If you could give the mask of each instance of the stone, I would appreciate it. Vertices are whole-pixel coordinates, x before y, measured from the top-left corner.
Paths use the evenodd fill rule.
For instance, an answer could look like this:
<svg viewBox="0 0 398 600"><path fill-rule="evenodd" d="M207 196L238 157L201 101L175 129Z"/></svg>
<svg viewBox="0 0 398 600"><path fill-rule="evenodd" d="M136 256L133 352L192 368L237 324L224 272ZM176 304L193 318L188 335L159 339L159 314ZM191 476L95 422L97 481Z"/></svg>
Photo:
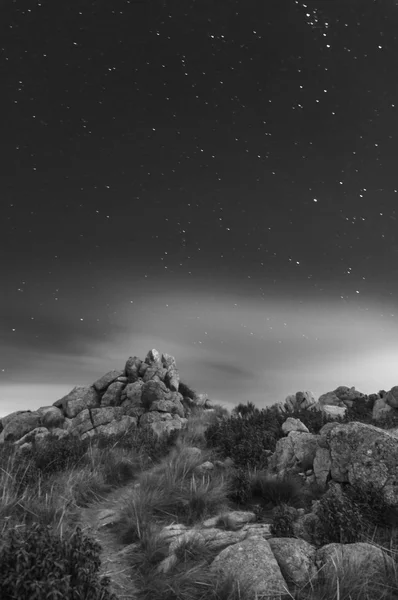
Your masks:
<svg viewBox="0 0 398 600"><path fill-rule="evenodd" d="M214 470L214 464L210 461L206 461L199 465L195 468L195 473L200 475L204 475L210 471Z"/></svg>
<svg viewBox="0 0 398 600"><path fill-rule="evenodd" d="M0 443L9 441L14 442L22 438L26 434L40 426L41 420L40 414L37 412L26 411L13 416L13 419L1 419L6 423L0 435Z"/></svg>
<svg viewBox="0 0 398 600"><path fill-rule="evenodd" d="M99 434L100 433L106 435L117 435L125 432L133 428L137 428L137 419L128 415L124 415L119 421L112 421L105 425L101 425L95 428L94 432Z"/></svg>
<svg viewBox="0 0 398 600"><path fill-rule="evenodd" d="M383 398L380 398L376 400L373 406L372 413L372 418L375 420L379 420L384 418L390 413L394 413L393 407L386 403L386 397Z"/></svg>
<svg viewBox="0 0 398 600"><path fill-rule="evenodd" d="M151 349L147 354L144 360L145 363L149 365L155 365L162 366L162 361L160 353L155 349Z"/></svg>
<svg viewBox="0 0 398 600"><path fill-rule="evenodd" d="M106 390L110 384L112 384L119 377L124 376L124 370L112 370L104 375L99 379L93 383L93 387L99 392L102 392Z"/></svg>
<svg viewBox="0 0 398 600"><path fill-rule="evenodd" d="M387 394L385 398L386 404L393 408L398 408L398 386L395 386L391 388L391 389Z"/></svg>
<svg viewBox="0 0 398 600"><path fill-rule="evenodd" d="M292 431L296 431L309 433L309 431L307 427L298 419L297 419L290 417L285 420L282 426L282 430L286 435Z"/></svg>
<svg viewBox="0 0 398 600"><path fill-rule="evenodd" d="M365 542L359 542L350 544L342 544L334 543L325 545L317 551L315 563L321 570L319 576L321 582L335 581L339 573L350 571L354 573L362 573L365 580L367 572L371 577L375 567L383 569L385 564L391 569L395 568L393 559L385 554L382 549Z"/></svg>
<svg viewBox="0 0 398 600"><path fill-rule="evenodd" d="M46 438L50 434L49 430L45 427L37 427L23 436L23 437L17 440L16 445L20 446L26 443L30 443L34 441L40 441Z"/></svg>
<svg viewBox="0 0 398 600"><path fill-rule="evenodd" d="M359 484L366 484L371 481L380 492L386 503L395 507L398 506L398 480L395 467L398 463L398 442L396 437L381 429L374 426L357 422L352 422L344 425L338 425L329 431L328 437L331 459L331 476L333 480L340 482L348 482L352 485Z"/></svg>
<svg viewBox="0 0 398 600"><path fill-rule="evenodd" d="M98 427L109 423L114 420L120 419L123 415L123 407L105 407L103 408L91 409L91 420L94 427Z"/></svg>
<svg viewBox="0 0 398 600"><path fill-rule="evenodd" d="M8 415L1 418L1 420L3 428L5 428L8 423L20 415L28 413L29 413L33 412L29 410L25 411L16 411Z"/></svg>
<svg viewBox="0 0 398 600"><path fill-rule="evenodd" d="M282 474L288 469L293 469L303 462L307 463L313 461L315 457L317 449L317 442L318 436L308 433L295 431L291 431L286 438L282 438L277 441L275 451L268 461L267 472L274 474Z"/></svg>
<svg viewBox="0 0 398 600"><path fill-rule="evenodd" d="M141 394L141 402L145 409L145 410L149 410L154 402L159 402L165 400L168 396L168 390L166 386L163 382L157 381L150 381L146 381L142 387Z"/></svg>
<svg viewBox="0 0 398 600"><path fill-rule="evenodd" d="M335 394L336 393L332 391L321 395L318 400L318 404L322 405L320 406L326 405L343 406L343 401Z"/></svg>
<svg viewBox="0 0 398 600"><path fill-rule="evenodd" d="M142 361L136 356L132 357L130 356L127 361L125 367L125 374L128 379L128 383L133 383L137 381L139 377L139 372Z"/></svg>
<svg viewBox="0 0 398 600"><path fill-rule="evenodd" d="M268 540L269 545L285 579L288 584L290 583L299 588L306 586L311 581L317 579L317 569L315 565L316 554L316 550L313 545L302 539L276 537Z"/></svg>
<svg viewBox="0 0 398 600"><path fill-rule="evenodd" d="M121 402L121 398L122 392L125 386L125 384L119 381L115 381L109 385L101 399L101 404L100 402L101 407L114 406L120 406Z"/></svg>
<svg viewBox="0 0 398 600"><path fill-rule="evenodd" d="M222 518L233 528L239 528L248 523L254 521L256 517L254 512L249 511L230 511L222 513L218 515L205 520L202 525L205 528L212 527L213 529L216 525L220 518Z"/></svg>
<svg viewBox="0 0 398 600"><path fill-rule="evenodd" d="M239 586L255 596L265 596L271 600L291 598L279 566L274 556L268 540L261 538L251 537L243 541L229 546L220 552L211 564L210 569L218 575L222 580L230 576L241 585Z"/></svg>
<svg viewBox="0 0 398 600"><path fill-rule="evenodd" d="M100 407L100 396L96 389L92 386L75 386L70 393L54 403L53 406L55 406L62 409L65 416L69 418L73 418L84 409Z"/></svg>
<svg viewBox="0 0 398 600"><path fill-rule="evenodd" d="M316 482L321 488L325 487L330 473L332 461L331 460L330 451L326 448L318 447L315 456L313 464L313 469L315 477Z"/></svg>
<svg viewBox="0 0 398 600"><path fill-rule="evenodd" d="M154 432L159 437L166 433L170 433L176 430L181 430L186 423L186 419L182 419L177 415L172 415L169 413L163 413L155 411L144 413L140 418L139 423L140 427L150 427Z"/></svg>
<svg viewBox="0 0 398 600"><path fill-rule="evenodd" d="M181 402L178 398L174 400L160 399L162 400L155 400L151 405L149 409L151 411L167 412L171 414L177 414L181 417L185 417L185 411Z"/></svg>
<svg viewBox="0 0 398 600"><path fill-rule="evenodd" d="M42 426L47 428L50 430L57 428L62 428L65 420L65 417L60 409L54 406L49 406L51 407L46 407L44 414L42 412L42 416L41 420Z"/></svg>
<svg viewBox="0 0 398 600"><path fill-rule="evenodd" d="M327 404L322 406L322 412L327 415L333 418L344 417L346 413L347 407L345 406L341 406L329 405Z"/></svg>
<svg viewBox="0 0 398 600"><path fill-rule="evenodd" d="M89 409L85 409L78 413L72 420L72 427L74 431L81 435L85 433L94 428Z"/></svg>

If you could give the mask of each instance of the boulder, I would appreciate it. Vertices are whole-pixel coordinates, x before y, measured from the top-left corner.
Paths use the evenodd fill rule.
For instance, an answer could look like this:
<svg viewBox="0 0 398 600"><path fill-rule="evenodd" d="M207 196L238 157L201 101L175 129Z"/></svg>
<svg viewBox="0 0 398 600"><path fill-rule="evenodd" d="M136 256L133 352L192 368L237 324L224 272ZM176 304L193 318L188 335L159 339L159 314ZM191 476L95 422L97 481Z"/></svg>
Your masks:
<svg viewBox="0 0 398 600"><path fill-rule="evenodd" d="M345 544L334 543L325 545L316 552L316 564L320 570L319 577L320 582L333 582L344 572L351 571L354 573L362 573L364 579L368 579L373 576L375 568L384 569L386 565L390 570L394 569L394 562L392 558L384 553L382 549L368 543L360 542L359 543Z"/></svg>
<svg viewBox="0 0 398 600"><path fill-rule="evenodd" d="M94 428L94 425L91 419L90 411L89 409L85 409L78 413L72 420L72 428L74 432L81 436L83 434Z"/></svg>
<svg viewBox="0 0 398 600"><path fill-rule="evenodd" d="M375 420L379 420L383 419L390 413L394 414L394 410L386 401L386 397L382 398L377 398L373 406L372 413L372 418Z"/></svg>
<svg viewBox="0 0 398 600"><path fill-rule="evenodd" d="M257 597L265 596L273 600L277 598L283 600L291 598L279 566L273 554L269 541L261 538L252 537L235 544L231 545L221 551L211 564L210 569L220 577L221 581L231 577L240 584L240 587Z"/></svg>
<svg viewBox="0 0 398 600"><path fill-rule="evenodd" d="M2 418L6 423L0 435L0 444L4 442L11 441L15 442L31 431L39 427L41 423L40 413L27 411L14 415L12 419Z"/></svg>
<svg viewBox="0 0 398 600"><path fill-rule="evenodd" d="M142 361L136 356L132 357L130 356L127 361L125 367L125 374L127 378L129 383L133 383L137 381L139 377L139 372Z"/></svg>
<svg viewBox="0 0 398 600"><path fill-rule="evenodd" d="M167 412L171 414L177 414L181 417L185 417L185 411L183 406L180 400L177 398L173 400L162 399L154 401L151 405L149 410L152 411Z"/></svg>
<svg viewBox="0 0 398 600"><path fill-rule="evenodd" d="M269 545L285 579L289 583L298 588L302 588L317 578L317 569L315 565L316 553L316 549L313 545L302 539L298 539L281 537L276 537L268 540Z"/></svg>
<svg viewBox="0 0 398 600"><path fill-rule="evenodd" d="M118 378L124 375L124 370L112 370L104 375L99 379L92 384L95 390L101 393L107 389L111 383L115 382Z"/></svg>
<svg viewBox="0 0 398 600"><path fill-rule="evenodd" d="M386 404L393 408L397 409L398 407L398 386L394 386L390 390L385 397Z"/></svg>
<svg viewBox="0 0 398 600"><path fill-rule="evenodd" d="M176 430L180 430L184 427L187 420L181 418L176 414L172 416L170 413L163 413L156 411L152 411L143 414L140 418L139 423L140 427L150 427L154 432L159 437L166 433L170 433Z"/></svg>
<svg viewBox="0 0 398 600"><path fill-rule="evenodd" d="M169 392L166 386L163 382L159 381L152 381L148 380L150 381L146 381L142 387L141 394L141 402L145 409L145 410L149 410L154 402L160 401L164 400L168 398Z"/></svg>
<svg viewBox="0 0 398 600"><path fill-rule="evenodd" d="M25 435L21 438L17 440L16 445L20 446L26 443L32 443L33 441L38 442L46 438L50 434L49 430L45 427L37 427Z"/></svg>
<svg viewBox="0 0 398 600"><path fill-rule="evenodd" d="M116 435L123 433L132 428L137 426L137 419L130 416L124 415L120 420L116 420L112 421L107 424L98 426L91 431L96 434L102 434L111 436Z"/></svg>
<svg viewBox="0 0 398 600"><path fill-rule="evenodd" d="M90 413L92 424L96 428L102 425L106 425L115 420L119 420L123 415L123 407L104 407L102 408L91 409Z"/></svg>
<svg viewBox="0 0 398 600"><path fill-rule="evenodd" d="M121 400L122 392L125 386L124 382L115 381L109 385L102 397L100 403L101 407L116 406L120 406Z"/></svg>
<svg viewBox="0 0 398 600"><path fill-rule="evenodd" d="M62 428L65 420L65 417L62 411L58 408L54 406L49 406L51 407L46 407L43 411L41 420L42 426L47 428L50 430L55 429Z"/></svg>
<svg viewBox="0 0 398 600"><path fill-rule="evenodd" d="M175 358L168 354L162 353L162 364L167 370L165 377L165 382L169 389L176 392L178 391L180 378L179 379L179 374L177 370Z"/></svg>
<svg viewBox="0 0 398 600"><path fill-rule="evenodd" d="M296 431L309 433L309 431L307 427L298 419L297 419L290 417L285 420L282 426L282 430L286 435L292 431Z"/></svg>
<svg viewBox="0 0 398 600"><path fill-rule="evenodd" d="M274 454L269 459L267 469L267 473L282 475L288 470L297 469L302 462L307 463L314 460L318 446L318 436L308 433L296 431L291 431L286 438L282 438L277 441Z"/></svg>
<svg viewBox="0 0 398 600"><path fill-rule="evenodd" d="M85 409L92 408L96 408L100 406L100 396L97 390L92 386L75 386L70 393L54 403L53 406L62 409L65 416L69 418L73 418Z"/></svg>
<svg viewBox="0 0 398 600"><path fill-rule="evenodd" d="M332 405L324 404L326 405L322 405L322 412L326 415L333 418L337 419L340 417L344 417L348 408L345 406L340 406Z"/></svg>

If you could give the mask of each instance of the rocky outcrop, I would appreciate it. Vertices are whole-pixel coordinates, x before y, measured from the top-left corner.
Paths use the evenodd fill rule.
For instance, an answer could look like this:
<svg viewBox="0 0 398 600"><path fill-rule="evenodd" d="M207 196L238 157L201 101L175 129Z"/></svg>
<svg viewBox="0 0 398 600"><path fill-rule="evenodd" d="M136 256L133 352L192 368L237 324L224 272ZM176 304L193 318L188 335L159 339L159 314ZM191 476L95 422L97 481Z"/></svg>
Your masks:
<svg viewBox="0 0 398 600"><path fill-rule="evenodd" d="M44 440L51 432L60 437L67 435L75 435L83 439L94 436L99 433L108 434L120 433L135 427L150 428L159 436L163 434L182 429L187 423L187 418L193 406L201 406L205 409L212 409L207 394L195 394L194 398L183 397L178 391L180 378L174 357L168 354L160 354L155 348L148 352L144 361L135 356L127 359L124 369L110 371L88 386L76 386L64 397L54 402L52 406L41 407L36 411L17 411L0 419L0 444L10 440L20 447L29 447L33 440Z"/></svg>
<svg viewBox="0 0 398 600"><path fill-rule="evenodd" d="M394 386L389 392L382 391L376 394L367 395L355 389L355 387L339 386L335 390L324 393L316 400L314 394L310 391L300 391L286 397L285 401L279 402L274 405L276 410L281 414L287 414L294 411L305 409L311 411L319 411L333 418L344 417L348 408L352 408L357 400L363 400L366 404L373 405L372 412L372 418L376 421L384 418L388 414L394 414L398 415L398 386Z"/></svg>
<svg viewBox="0 0 398 600"><path fill-rule="evenodd" d="M398 439L395 431L389 431L371 425L358 422L351 422L346 424L328 423L315 435L305 432L296 421L295 430L291 430L292 424L284 430L289 431L287 436L277 441L274 454L270 457L267 468L268 474L282 476L287 473L299 473L307 483L316 482L322 489L329 482L347 483L351 485L372 483L388 505L398 508L398 478L396 468L398 461Z"/></svg>

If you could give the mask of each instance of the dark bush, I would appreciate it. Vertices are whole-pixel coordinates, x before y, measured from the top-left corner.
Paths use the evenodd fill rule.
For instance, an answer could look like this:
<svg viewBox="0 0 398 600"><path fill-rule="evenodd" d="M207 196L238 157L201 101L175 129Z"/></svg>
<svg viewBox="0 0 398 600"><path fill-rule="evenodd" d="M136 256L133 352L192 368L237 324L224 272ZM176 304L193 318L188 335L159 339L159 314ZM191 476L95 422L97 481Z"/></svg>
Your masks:
<svg viewBox="0 0 398 600"><path fill-rule="evenodd" d="M229 457L233 459L235 465L244 468L265 468L267 464L267 454L265 450L275 451L276 442L282 434L281 429L282 420L277 417L263 410L258 413L249 415L243 419L235 415L222 421L210 425L205 432L206 443L209 448L216 448L223 458Z"/></svg>
<svg viewBox="0 0 398 600"><path fill-rule="evenodd" d="M36 523L26 528L10 530L0 546L0 597L5 599L32 600L56 600L60 598L72 600L118 600L109 590L109 578L99 578L98 573L101 562L99 558L100 546L93 540L84 536L78 527L75 532L68 541L63 541L48 528Z"/></svg>
<svg viewBox="0 0 398 600"><path fill-rule="evenodd" d="M382 494L377 490L372 482L366 484L347 485L344 491L347 497L359 507L363 518L371 524L371 525L384 527L388 525L388 517L391 512L391 507L386 503Z"/></svg>
<svg viewBox="0 0 398 600"><path fill-rule="evenodd" d="M274 513L273 520L270 526L270 531L274 536L283 537L296 537L294 533L293 525L295 518L294 514L295 510L285 504L281 504L275 509Z"/></svg>
<svg viewBox="0 0 398 600"><path fill-rule="evenodd" d="M332 487L320 498L316 513L320 520L320 525L317 535L321 545L332 543L354 543L362 540L362 534L367 525L360 508L352 499L343 492L341 495L335 487Z"/></svg>
<svg viewBox="0 0 398 600"><path fill-rule="evenodd" d="M244 504L251 499L251 484L249 475L247 470L243 468L236 469L232 469L230 476L230 487L231 491L228 496L230 500L239 504Z"/></svg>
<svg viewBox="0 0 398 600"><path fill-rule="evenodd" d="M290 474L283 479L277 479L270 477L261 472L251 477L251 493L254 498L259 497L266 503L272 503L273 505L286 504L290 504L294 506L300 503L302 488L303 487L298 478L297 478Z"/></svg>
<svg viewBox="0 0 398 600"><path fill-rule="evenodd" d="M46 474L67 470L78 465L86 454L91 442L88 438L81 440L78 436L72 435L59 439L54 436L50 435L42 442L33 445L32 452L32 456L36 467Z"/></svg>

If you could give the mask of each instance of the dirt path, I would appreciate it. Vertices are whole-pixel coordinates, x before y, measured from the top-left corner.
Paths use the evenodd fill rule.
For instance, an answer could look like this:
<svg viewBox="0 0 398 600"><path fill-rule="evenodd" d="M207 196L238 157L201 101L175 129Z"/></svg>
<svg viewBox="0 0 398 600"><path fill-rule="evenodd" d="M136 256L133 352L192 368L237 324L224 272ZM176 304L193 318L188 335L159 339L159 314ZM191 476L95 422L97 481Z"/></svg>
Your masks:
<svg viewBox="0 0 398 600"><path fill-rule="evenodd" d="M109 588L121 600L136 600L137 589L130 574L131 569L128 559L128 554L126 546L119 543L112 528L112 522L116 521L117 512L123 505L123 501L133 493L134 482L107 494L100 502L92 504L85 508L80 509L79 522L82 531L94 539L101 545L102 549L100 556L101 562L99 573L100 577L108 575L111 581Z"/></svg>

